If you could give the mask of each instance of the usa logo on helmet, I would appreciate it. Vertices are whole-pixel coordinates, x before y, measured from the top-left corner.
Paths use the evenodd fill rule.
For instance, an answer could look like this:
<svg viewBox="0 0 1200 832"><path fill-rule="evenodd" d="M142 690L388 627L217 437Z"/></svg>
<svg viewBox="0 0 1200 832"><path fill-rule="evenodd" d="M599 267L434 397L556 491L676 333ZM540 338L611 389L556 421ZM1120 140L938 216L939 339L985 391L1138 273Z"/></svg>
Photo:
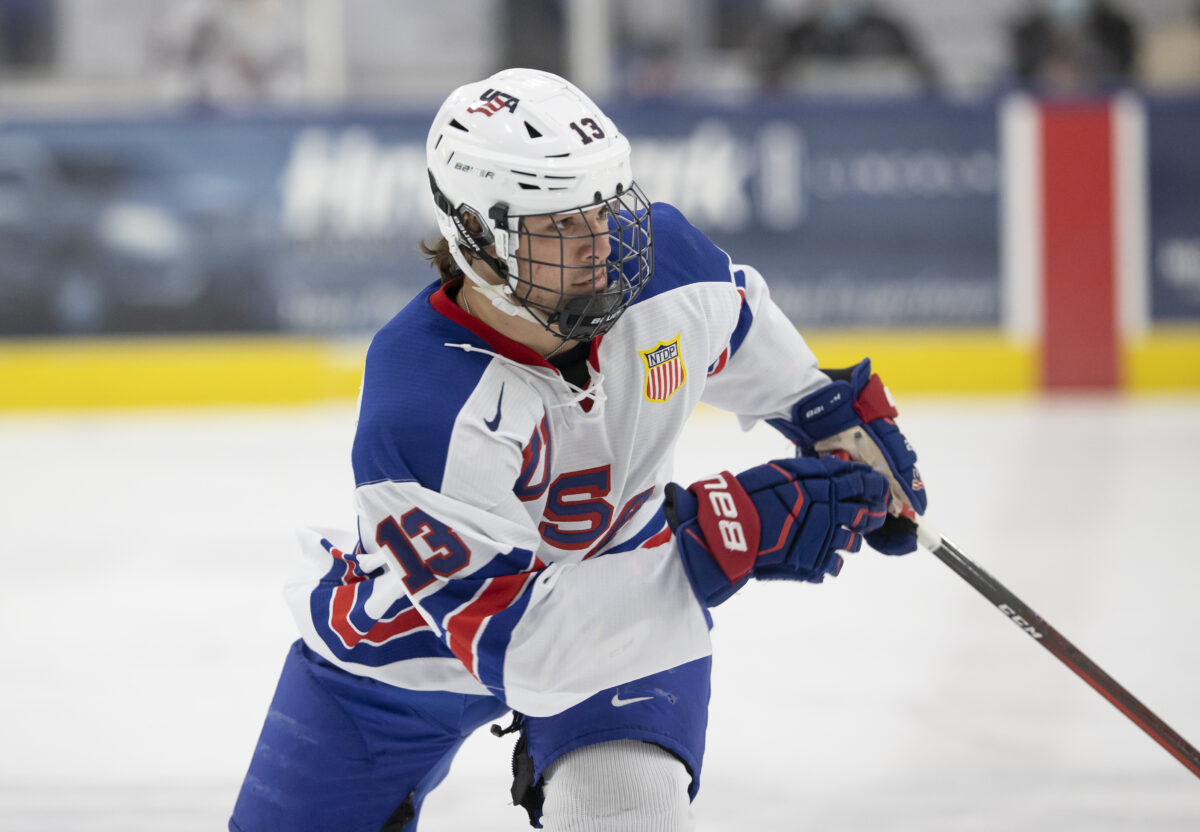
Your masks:
<svg viewBox="0 0 1200 832"><path fill-rule="evenodd" d="M466 112L480 114L489 117L503 109L507 109L511 113L515 113L520 99L496 89L487 89L480 97L480 101L486 102L481 106L468 108Z"/></svg>
<svg viewBox="0 0 1200 832"><path fill-rule="evenodd" d="M652 350L638 351L643 361L646 372L644 391L645 398L651 402L665 402L682 386L687 376L681 353L681 332L668 342L659 342Z"/></svg>

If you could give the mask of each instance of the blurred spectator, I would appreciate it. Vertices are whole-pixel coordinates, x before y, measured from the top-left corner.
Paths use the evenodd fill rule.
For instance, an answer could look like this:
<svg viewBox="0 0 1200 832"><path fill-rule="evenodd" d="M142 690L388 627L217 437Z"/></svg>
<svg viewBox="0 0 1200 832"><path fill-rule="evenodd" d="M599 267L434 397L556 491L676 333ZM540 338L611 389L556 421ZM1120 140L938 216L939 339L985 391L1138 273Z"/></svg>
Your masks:
<svg viewBox="0 0 1200 832"><path fill-rule="evenodd" d="M1136 38L1133 25L1127 17L1104 0L1041 0L1037 7L1016 22L1012 34L1013 58L1018 79L1023 83L1045 92L1068 93L1107 88L1131 81L1136 55Z"/></svg>
<svg viewBox="0 0 1200 832"><path fill-rule="evenodd" d="M189 0L167 6L153 34L153 62L165 73L162 79L167 97L197 108L220 108L296 98L303 91L302 9L298 3L281 0Z"/></svg>
<svg viewBox="0 0 1200 832"><path fill-rule="evenodd" d="M936 71L905 25L867 0L813 0L807 14L789 25L777 28L773 36L769 34L763 72L764 88L769 91L850 94L890 94L929 91L937 85Z"/></svg>
<svg viewBox="0 0 1200 832"><path fill-rule="evenodd" d="M614 31L614 56L619 88L635 97L669 95L685 87L695 86L698 75L693 71L700 52L707 55L708 4L685 0L615 0L612 4Z"/></svg>
<svg viewBox="0 0 1200 832"><path fill-rule="evenodd" d="M562 0L501 0L499 13L505 46L497 70L510 67L523 67L543 70L560 75L568 74L565 52L566 32Z"/></svg>
<svg viewBox="0 0 1200 832"><path fill-rule="evenodd" d="M1148 88L1156 91L1175 92L1200 90L1200 0L1193 5L1190 16L1182 20L1172 20L1149 31L1145 36L1143 57L1140 63L1142 80Z"/></svg>
<svg viewBox="0 0 1200 832"><path fill-rule="evenodd" d="M53 64L54 50L55 0L0 0L0 62L6 71L29 71L49 68Z"/></svg>

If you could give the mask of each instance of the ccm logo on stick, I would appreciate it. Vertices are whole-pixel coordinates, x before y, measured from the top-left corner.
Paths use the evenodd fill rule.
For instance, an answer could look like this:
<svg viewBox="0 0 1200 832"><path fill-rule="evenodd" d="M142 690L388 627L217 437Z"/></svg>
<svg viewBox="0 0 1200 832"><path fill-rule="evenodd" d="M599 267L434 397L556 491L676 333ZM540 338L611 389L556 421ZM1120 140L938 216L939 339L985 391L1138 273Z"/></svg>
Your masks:
<svg viewBox="0 0 1200 832"><path fill-rule="evenodd" d="M1035 639L1039 639L1043 638L1043 634L1021 616L1007 604L1000 604L999 609L1011 618L1010 619Z"/></svg>

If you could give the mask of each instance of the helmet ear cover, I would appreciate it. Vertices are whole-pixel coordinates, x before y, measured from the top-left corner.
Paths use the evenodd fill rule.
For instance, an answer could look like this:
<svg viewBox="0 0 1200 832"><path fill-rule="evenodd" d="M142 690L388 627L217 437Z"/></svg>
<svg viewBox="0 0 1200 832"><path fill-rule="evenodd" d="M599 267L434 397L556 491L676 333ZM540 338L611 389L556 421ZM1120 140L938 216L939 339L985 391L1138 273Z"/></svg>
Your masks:
<svg viewBox="0 0 1200 832"><path fill-rule="evenodd" d="M436 207L450 218L458 232L459 240L467 245L474 255L482 259L501 277L505 277L509 270L504 260L489 254L486 249L497 242L489 224L475 208L465 204L454 207L438 185L432 171L427 171L434 200ZM488 214L496 228L507 229L508 219L507 206L502 203L498 203L489 209Z"/></svg>

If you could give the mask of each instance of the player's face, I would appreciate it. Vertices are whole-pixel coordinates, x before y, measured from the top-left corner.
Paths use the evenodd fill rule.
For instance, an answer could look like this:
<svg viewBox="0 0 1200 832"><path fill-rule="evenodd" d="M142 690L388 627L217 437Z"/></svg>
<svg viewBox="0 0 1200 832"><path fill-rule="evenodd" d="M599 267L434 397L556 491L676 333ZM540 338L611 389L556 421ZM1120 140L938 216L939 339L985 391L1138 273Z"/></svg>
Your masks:
<svg viewBox="0 0 1200 832"><path fill-rule="evenodd" d="M604 290L608 284L608 261L611 249L609 233L609 208L605 203L589 209L580 209L559 214L523 217L521 240L517 255L523 291L527 292L523 299L534 305L549 309L558 309L570 296L590 294Z"/></svg>

